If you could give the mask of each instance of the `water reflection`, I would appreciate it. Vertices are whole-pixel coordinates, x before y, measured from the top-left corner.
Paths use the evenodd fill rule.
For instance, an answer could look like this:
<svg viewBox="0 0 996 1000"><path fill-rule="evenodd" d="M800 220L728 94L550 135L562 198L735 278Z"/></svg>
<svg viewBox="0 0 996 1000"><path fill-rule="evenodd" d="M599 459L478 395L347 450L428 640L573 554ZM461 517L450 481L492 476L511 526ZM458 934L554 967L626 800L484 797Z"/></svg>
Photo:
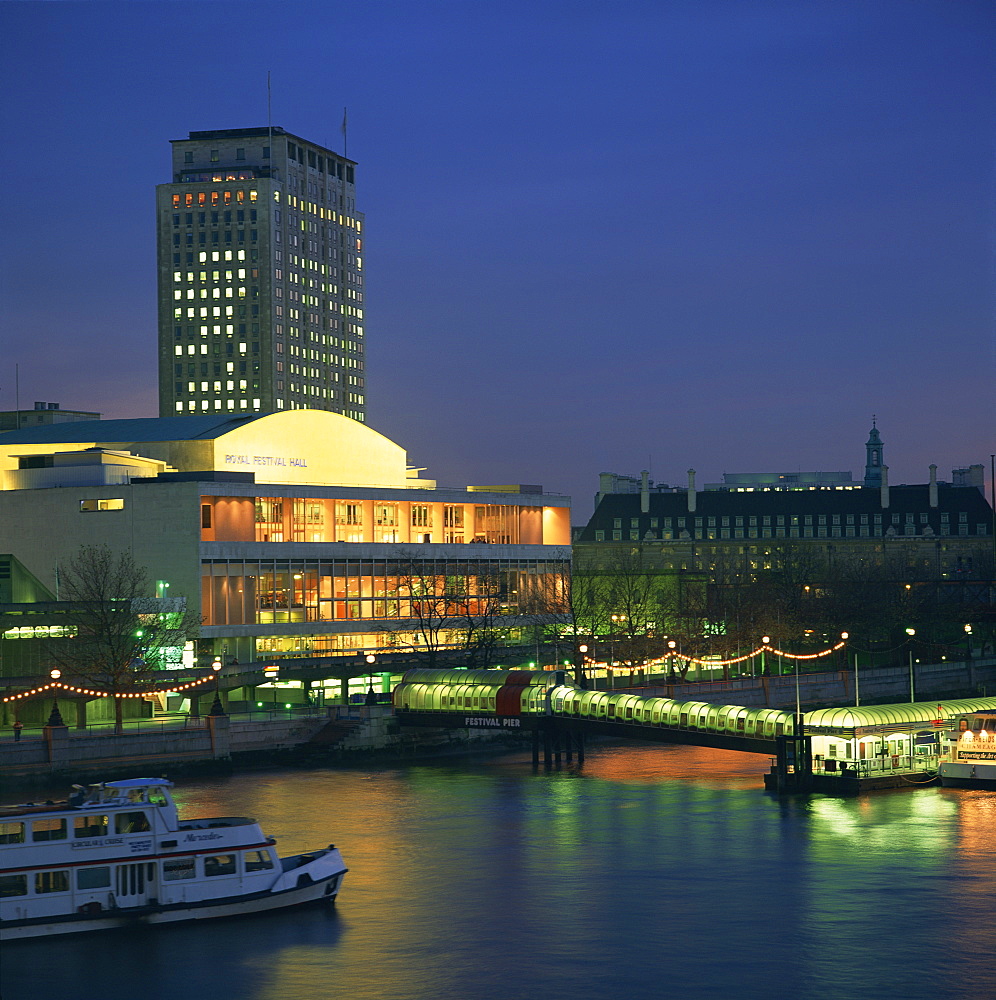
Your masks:
<svg viewBox="0 0 996 1000"><path fill-rule="evenodd" d="M265 772L181 785L177 792L185 815L255 815L285 854L335 841L350 867L337 913L314 909L235 921L28 943L7 948L1 972L5 997L173 998L194 995L285 1000L344 995L354 1000L465 1000L468 996L593 998L614 995L634 1000L671 995L875 997L985 995L994 881L992 838L996 796L925 788L840 801L818 797L778 800L761 791L766 757L682 747L600 747L584 763L534 772L526 755L389 768L372 774L357 770Z"/></svg>

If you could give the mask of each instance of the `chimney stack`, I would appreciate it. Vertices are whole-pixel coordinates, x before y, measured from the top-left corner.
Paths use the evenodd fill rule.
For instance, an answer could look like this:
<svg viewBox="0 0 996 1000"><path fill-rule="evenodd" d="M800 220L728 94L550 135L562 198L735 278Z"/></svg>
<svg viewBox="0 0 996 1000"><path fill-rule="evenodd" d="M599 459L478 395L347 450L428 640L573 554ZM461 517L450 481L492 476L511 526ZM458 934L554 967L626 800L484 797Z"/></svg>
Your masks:
<svg viewBox="0 0 996 1000"><path fill-rule="evenodd" d="M881 465L881 488L880 492L881 498L881 506L883 510L888 509L890 504L888 477L888 465Z"/></svg>
<svg viewBox="0 0 996 1000"><path fill-rule="evenodd" d="M937 464L931 464L929 467L930 472L929 495L929 506L932 508L938 508Z"/></svg>
<svg viewBox="0 0 996 1000"><path fill-rule="evenodd" d="M645 514L649 512L649 473L646 469L641 472L641 513Z"/></svg>
<svg viewBox="0 0 996 1000"><path fill-rule="evenodd" d="M689 513L694 513L696 509L695 473L695 469L688 469L688 476L687 504Z"/></svg>

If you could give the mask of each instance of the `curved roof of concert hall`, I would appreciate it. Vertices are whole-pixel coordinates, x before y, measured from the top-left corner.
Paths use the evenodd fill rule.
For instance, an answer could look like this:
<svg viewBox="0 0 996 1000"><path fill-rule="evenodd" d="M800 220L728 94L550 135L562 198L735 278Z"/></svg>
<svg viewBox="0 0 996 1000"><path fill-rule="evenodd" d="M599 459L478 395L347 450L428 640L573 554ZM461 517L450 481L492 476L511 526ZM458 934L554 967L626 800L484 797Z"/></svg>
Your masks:
<svg viewBox="0 0 996 1000"><path fill-rule="evenodd" d="M56 466L74 462L72 452L97 451L125 453L159 461L180 472L254 472L257 482L328 484L387 487L433 486L430 481L417 479L417 470L408 470L406 450L363 423L327 410L301 409L262 414L228 415L221 414L158 418L70 422L0 433L0 472L24 468L23 456L52 456Z"/></svg>

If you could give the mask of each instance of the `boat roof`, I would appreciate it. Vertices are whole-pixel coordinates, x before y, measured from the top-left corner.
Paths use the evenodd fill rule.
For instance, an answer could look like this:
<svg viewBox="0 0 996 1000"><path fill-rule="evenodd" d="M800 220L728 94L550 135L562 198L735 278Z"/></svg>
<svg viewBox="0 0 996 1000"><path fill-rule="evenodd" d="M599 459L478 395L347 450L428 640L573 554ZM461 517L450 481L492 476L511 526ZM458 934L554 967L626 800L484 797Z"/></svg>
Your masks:
<svg viewBox="0 0 996 1000"><path fill-rule="evenodd" d="M102 783L103 787L114 788L124 788L145 787L150 785L154 785L172 787L174 783L164 778L135 778L131 779L124 779Z"/></svg>

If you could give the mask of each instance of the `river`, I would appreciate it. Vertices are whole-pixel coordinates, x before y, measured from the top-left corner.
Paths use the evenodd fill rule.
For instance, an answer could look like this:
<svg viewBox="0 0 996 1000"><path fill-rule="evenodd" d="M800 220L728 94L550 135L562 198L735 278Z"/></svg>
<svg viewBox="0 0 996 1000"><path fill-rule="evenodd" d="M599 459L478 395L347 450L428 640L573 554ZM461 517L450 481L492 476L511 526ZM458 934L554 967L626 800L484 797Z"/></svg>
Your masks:
<svg viewBox="0 0 996 1000"><path fill-rule="evenodd" d="M561 1000L725 997L848 1000L983 998L995 995L996 793L928 788L840 800L819 796L779 800L762 792L763 757L688 747L595 747L583 765L536 771L524 753L355 769L273 770L181 783L176 791L182 815L250 815L258 818L284 854L336 842L350 869L336 909L314 908L261 917L24 942L4 946L0 969L3 1000L314 1000L330 996L357 1000Z"/></svg>

